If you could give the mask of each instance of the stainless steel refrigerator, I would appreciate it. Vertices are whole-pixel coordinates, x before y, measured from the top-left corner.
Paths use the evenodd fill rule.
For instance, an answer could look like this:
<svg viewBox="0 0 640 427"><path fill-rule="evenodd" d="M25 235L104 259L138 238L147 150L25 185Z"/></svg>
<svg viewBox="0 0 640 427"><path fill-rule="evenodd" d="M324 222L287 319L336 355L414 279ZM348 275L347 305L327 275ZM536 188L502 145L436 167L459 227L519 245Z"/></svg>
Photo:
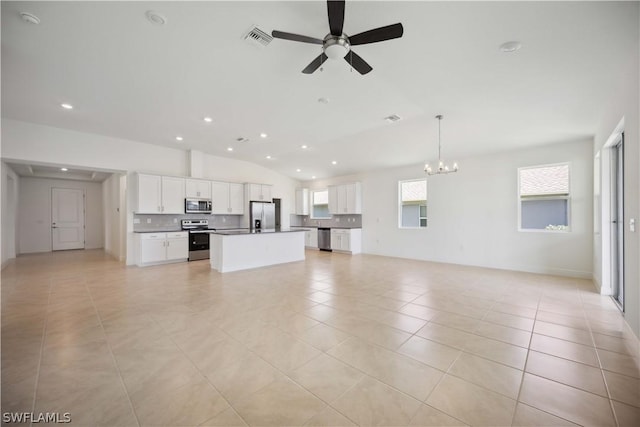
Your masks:
<svg viewBox="0 0 640 427"><path fill-rule="evenodd" d="M250 228L256 230L275 230L275 204L268 202L258 202L252 201L250 204Z"/></svg>

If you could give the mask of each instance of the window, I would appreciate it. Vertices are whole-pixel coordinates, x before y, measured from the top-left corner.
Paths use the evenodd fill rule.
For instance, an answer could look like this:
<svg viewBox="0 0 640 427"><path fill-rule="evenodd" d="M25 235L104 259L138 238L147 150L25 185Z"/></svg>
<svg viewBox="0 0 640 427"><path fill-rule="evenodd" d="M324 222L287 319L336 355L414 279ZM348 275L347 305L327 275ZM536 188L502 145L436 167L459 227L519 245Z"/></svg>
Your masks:
<svg viewBox="0 0 640 427"><path fill-rule="evenodd" d="M399 181L399 228L423 228L427 226L427 182L425 178L418 180Z"/></svg>
<svg viewBox="0 0 640 427"><path fill-rule="evenodd" d="M522 168L518 170L520 230L538 230L569 231L570 192L569 179L569 164L561 164Z"/></svg>
<svg viewBox="0 0 640 427"><path fill-rule="evenodd" d="M323 190L321 191L312 191L312 203L311 218L316 219L326 219L331 218L331 214L329 213L328 198L328 190Z"/></svg>

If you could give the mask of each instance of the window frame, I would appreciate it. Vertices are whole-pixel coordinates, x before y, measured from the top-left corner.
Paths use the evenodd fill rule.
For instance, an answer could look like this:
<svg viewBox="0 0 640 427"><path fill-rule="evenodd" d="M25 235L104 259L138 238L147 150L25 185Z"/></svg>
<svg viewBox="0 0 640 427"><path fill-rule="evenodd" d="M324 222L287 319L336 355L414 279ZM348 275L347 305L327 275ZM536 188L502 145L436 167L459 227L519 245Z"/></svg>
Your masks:
<svg viewBox="0 0 640 427"><path fill-rule="evenodd" d="M398 180L398 196L397 200L398 220L398 229L413 230L426 230L428 227L428 183L426 177L424 178ZM424 205L419 203L415 205L418 206L418 227L403 226L402 223L402 210L403 206L402 195L402 184L406 182L416 182L419 181L424 181L426 188L427 198L425 201ZM421 216L420 209L423 205L425 208L425 217ZM420 225L423 218L425 221L425 226Z"/></svg>
<svg viewBox="0 0 640 427"><path fill-rule="evenodd" d="M572 192L571 175L571 162L560 162L558 163L542 164L530 166L525 166L517 168L517 186L516 190L517 194L517 231L527 233L570 233L572 230L572 203L571 196ZM564 166L566 165L568 169L567 179L568 189L568 195L552 195L530 196L525 196L525 200L566 200L567 204L567 222L568 224L565 229L544 229L522 228L522 206L523 198L520 193L521 187L521 170L530 169L536 169L559 166Z"/></svg>
<svg viewBox="0 0 640 427"><path fill-rule="evenodd" d="M328 199L328 188L324 188L326 189L321 189L311 190L309 195L310 199L309 208L310 206L309 213L309 218L312 219L316 219L320 220L325 219L331 219L332 217L331 213L328 211L329 216L325 217L316 217L314 214L314 193L325 192L327 192L327 201ZM327 203L327 208L328 206L328 201Z"/></svg>

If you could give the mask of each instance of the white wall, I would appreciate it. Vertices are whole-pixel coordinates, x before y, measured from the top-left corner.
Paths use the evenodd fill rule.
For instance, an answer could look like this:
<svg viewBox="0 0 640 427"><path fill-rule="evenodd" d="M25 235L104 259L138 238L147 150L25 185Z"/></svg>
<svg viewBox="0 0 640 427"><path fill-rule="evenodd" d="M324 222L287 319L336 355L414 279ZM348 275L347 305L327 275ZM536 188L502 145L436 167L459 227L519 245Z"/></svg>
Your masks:
<svg viewBox="0 0 640 427"><path fill-rule="evenodd" d="M19 194L19 178L11 168L6 164L3 161L0 166L1 180L1 252L1 258L2 266L5 266L8 260L15 258L16 254L17 222L17 210Z"/></svg>
<svg viewBox="0 0 640 427"><path fill-rule="evenodd" d="M51 198L52 188L58 188L81 189L85 190L85 249L103 248L104 244L102 184L97 182L21 177L19 188L19 203L18 207L19 217L18 224L19 230L18 254L52 251L51 224Z"/></svg>
<svg viewBox="0 0 640 427"><path fill-rule="evenodd" d="M123 194L122 181L126 176L119 174L112 174L109 178L102 183L103 201L104 234L105 238L104 245L105 252L111 255L118 260L124 260L126 254L123 250L123 241L127 234L122 232L126 229L126 207Z"/></svg>
<svg viewBox="0 0 640 427"><path fill-rule="evenodd" d="M363 205L363 251L367 253L461 264L591 278L592 271L592 140L552 145L525 150L513 151L461 160L458 174L428 177L428 228L419 230L398 228L398 181L423 177L422 164L406 167L376 171L313 184L313 188L321 188L333 183L355 181L362 181ZM571 233L517 232L517 171L519 167L553 163L571 162Z"/></svg>
<svg viewBox="0 0 640 427"><path fill-rule="evenodd" d="M626 320L636 336L640 336L640 247L639 228L634 233L629 228L629 219L640 220L640 176L638 171L640 164L640 109L639 105L640 87L640 41L636 58L619 58L627 63L626 73L619 81L618 91L611 94L610 102L603 106L604 116L598 125L594 141L594 154L601 152L599 168L602 172L600 182L603 198L606 191L606 176L607 164L602 160L606 158L603 147L620 122L624 121L625 140L624 145L624 249L625 315ZM609 256L604 256L608 243L606 233L603 229L604 234L594 233L594 280L598 283L606 283L608 271L605 267ZM594 208L600 210L604 204L600 204ZM606 219L606 211L603 217Z"/></svg>
<svg viewBox="0 0 640 427"><path fill-rule="evenodd" d="M2 158L26 162L36 162L48 164L62 164L67 166L112 171L127 172L126 181L131 182L133 172L142 172L178 176L188 176L193 169L199 172L199 165L191 163L195 161L202 161L202 177L219 180L235 182L259 182L273 185L273 197L282 198L282 214L283 226L289 225L289 214L294 212L294 200L297 181L273 171L252 163L204 154L195 156L193 160L187 151L116 138L40 125L4 118L2 118ZM133 263L133 214L131 208L133 191L127 189L125 193L127 202L126 221L127 264Z"/></svg>

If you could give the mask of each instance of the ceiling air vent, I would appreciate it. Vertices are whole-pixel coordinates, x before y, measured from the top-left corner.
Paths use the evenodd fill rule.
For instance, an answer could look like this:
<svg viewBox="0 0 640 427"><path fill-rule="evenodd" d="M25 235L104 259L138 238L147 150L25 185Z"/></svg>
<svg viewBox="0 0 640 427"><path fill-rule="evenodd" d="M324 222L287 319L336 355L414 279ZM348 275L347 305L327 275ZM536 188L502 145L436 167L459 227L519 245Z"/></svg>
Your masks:
<svg viewBox="0 0 640 427"><path fill-rule="evenodd" d="M273 37L255 26L251 28L245 36L244 39L253 44L260 46L267 46L273 39Z"/></svg>
<svg viewBox="0 0 640 427"><path fill-rule="evenodd" d="M401 117L395 114L388 116L384 118L384 120L390 123L393 123L401 120Z"/></svg>

